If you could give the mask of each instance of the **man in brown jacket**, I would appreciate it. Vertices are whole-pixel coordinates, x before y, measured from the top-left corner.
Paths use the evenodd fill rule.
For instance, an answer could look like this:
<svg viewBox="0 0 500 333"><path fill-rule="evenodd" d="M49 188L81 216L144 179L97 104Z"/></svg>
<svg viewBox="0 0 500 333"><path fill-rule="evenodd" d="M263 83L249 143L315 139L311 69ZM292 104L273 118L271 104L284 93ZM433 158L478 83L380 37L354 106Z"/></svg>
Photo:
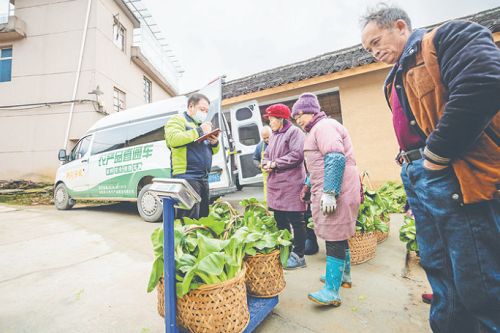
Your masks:
<svg viewBox="0 0 500 333"><path fill-rule="evenodd" d="M463 21L449 22L428 33L423 29L412 31L409 16L399 8L383 7L364 16L362 40L363 47L380 61L394 66L386 80L384 90L387 101L392 110L395 133L401 150L398 159L402 165L401 175L410 205L415 217L421 261L434 293L430 314L430 323L433 331L442 333L479 332L480 327L486 332L500 332L500 202L499 198L500 180L500 70L500 51L494 42L490 30L477 24Z"/></svg>

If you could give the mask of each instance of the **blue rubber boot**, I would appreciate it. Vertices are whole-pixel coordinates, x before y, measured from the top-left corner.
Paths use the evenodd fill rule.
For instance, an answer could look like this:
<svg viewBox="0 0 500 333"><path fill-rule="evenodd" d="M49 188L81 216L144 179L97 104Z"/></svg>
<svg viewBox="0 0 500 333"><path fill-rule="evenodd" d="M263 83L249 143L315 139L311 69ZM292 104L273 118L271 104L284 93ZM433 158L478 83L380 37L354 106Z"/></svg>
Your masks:
<svg viewBox="0 0 500 333"><path fill-rule="evenodd" d="M344 272L343 274L341 286L347 288L352 288L351 271L351 270L350 249L347 249L346 252L346 256Z"/></svg>
<svg viewBox="0 0 500 333"><path fill-rule="evenodd" d="M325 285L323 289L319 291L314 293L310 293L308 296L309 299L322 305L331 305L335 307L340 306L341 302L339 290L342 280L343 272L344 274L345 261L333 257L327 256L326 277Z"/></svg>
<svg viewBox="0 0 500 333"><path fill-rule="evenodd" d="M347 249L346 252L346 257L344 273L342 279L342 281L341 286L347 288L352 288L352 282L350 273L351 269L350 250L351 249ZM325 282L325 275L321 275L320 277L320 281Z"/></svg>

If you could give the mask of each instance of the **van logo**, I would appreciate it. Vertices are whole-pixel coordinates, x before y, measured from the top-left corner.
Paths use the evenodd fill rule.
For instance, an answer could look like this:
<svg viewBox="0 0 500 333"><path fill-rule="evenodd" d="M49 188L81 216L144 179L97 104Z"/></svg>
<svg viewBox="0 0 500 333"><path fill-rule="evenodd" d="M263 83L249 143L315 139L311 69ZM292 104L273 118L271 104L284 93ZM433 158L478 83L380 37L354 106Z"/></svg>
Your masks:
<svg viewBox="0 0 500 333"><path fill-rule="evenodd" d="M78 169L80 170L73 170L67 173L66 174L66 179L75 179L81 177L83 177L83 169Z"/></svg>
<svg viewBox="0 0 500 333"><path fill-rule="evenodd" d="M133 160L139 160L143 158L148 158L152 156L153 150L153 144L131 148L116 152L105 154L99 157L99 166L106 166L112 163L115 164L132 161Z"/></svg>

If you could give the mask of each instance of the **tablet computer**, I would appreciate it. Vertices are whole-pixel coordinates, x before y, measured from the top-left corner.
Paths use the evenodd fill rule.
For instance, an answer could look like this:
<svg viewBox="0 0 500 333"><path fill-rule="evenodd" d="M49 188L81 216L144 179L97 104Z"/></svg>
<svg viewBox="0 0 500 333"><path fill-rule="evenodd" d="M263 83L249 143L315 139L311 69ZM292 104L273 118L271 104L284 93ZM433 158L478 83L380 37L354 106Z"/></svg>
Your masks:
<svg viewBox="0 0 500 333"><path fill-rule="evenodd" d="M202 136L195 140L195 142L201 142L211 136L216 135L222 131L220 129L216 129Z"/></svg>

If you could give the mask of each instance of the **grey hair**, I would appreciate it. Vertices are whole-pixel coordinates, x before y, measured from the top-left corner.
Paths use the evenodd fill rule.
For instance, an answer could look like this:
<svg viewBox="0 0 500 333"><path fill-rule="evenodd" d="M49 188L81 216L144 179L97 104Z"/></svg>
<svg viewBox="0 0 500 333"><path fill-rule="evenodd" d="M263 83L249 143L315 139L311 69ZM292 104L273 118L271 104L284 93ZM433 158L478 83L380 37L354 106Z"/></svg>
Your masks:
<svg viewBox="0 0 500 333"><path fill-rule="evenodd" d="M266 125L262 127L261 133L263 133L267 132L272 133L272 130L270 126Z"/></svg>
<svg viewBox="0 0 500 333"><path fill-rule="evenodd" d="M398 7L394 6L390 7L384 3L380 3L374 8L368 8L367 13L360 18L360 24L363 30L366 26L366 25L372 21L376 22L379 28L391 29L398 20L403 20L406 24L410 33L412 32L411 21L408 15L405 11Z"/></svg>

